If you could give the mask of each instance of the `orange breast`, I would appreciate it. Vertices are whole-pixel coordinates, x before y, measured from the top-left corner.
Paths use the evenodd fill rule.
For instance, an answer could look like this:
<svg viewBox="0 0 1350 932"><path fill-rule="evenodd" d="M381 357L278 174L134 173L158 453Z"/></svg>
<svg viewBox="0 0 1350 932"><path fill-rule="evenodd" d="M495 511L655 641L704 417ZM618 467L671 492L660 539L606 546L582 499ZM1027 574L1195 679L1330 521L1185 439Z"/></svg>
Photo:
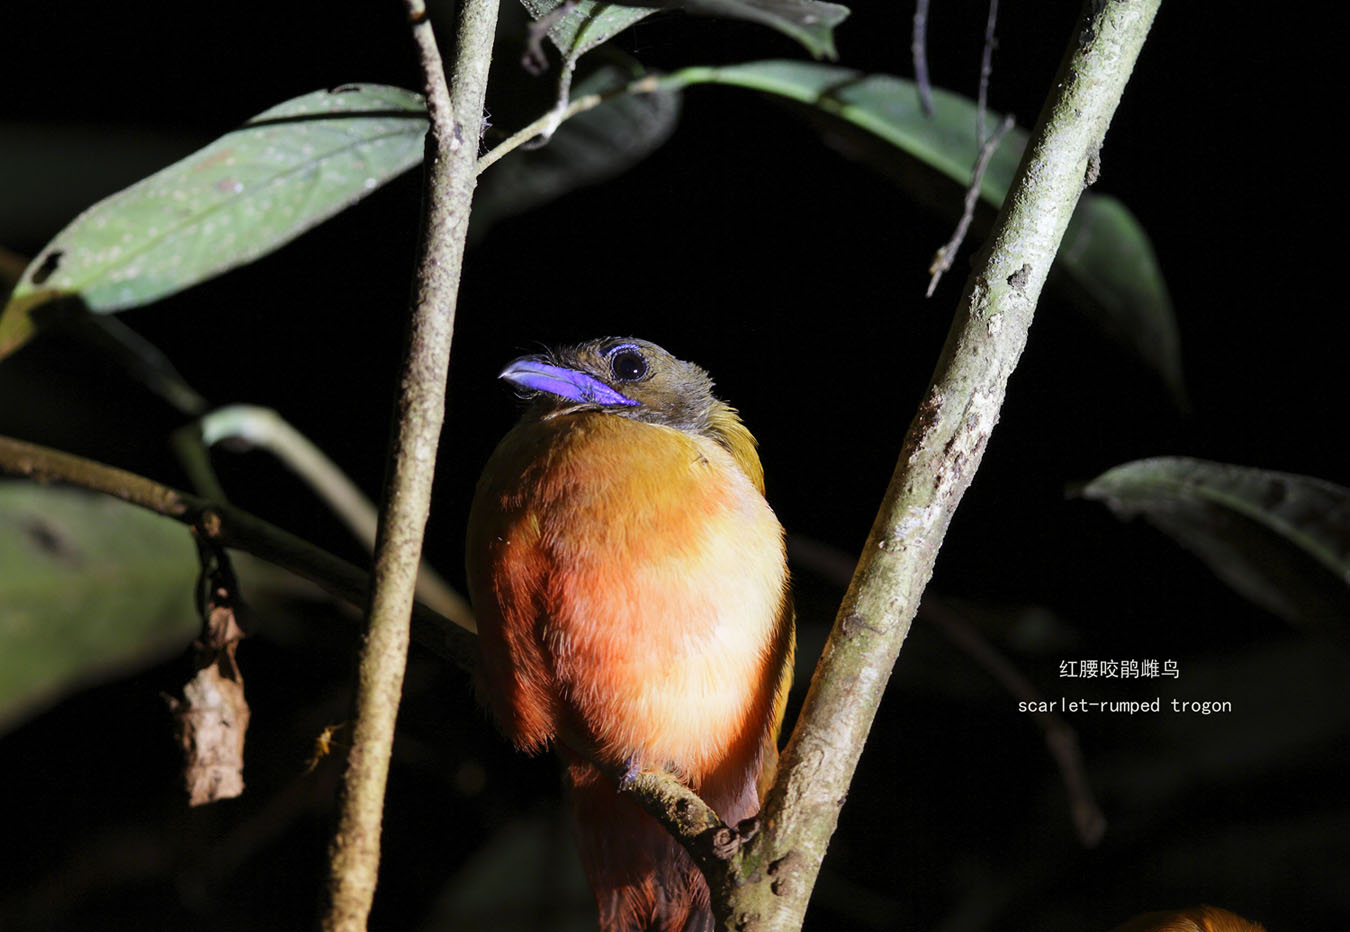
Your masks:
<svg viewBox="0 0 1350 932"><path fill-rule="evenodd" d="M674 765L695 786L712 771L753 767L772 719L787 632L786 579L781 526L758 491L721 446L704 437L603 413L582 413L523 423L503 440L483 475L470 517L469 582L479 620L485 691L501 723L518 745L537 750L562 733L579 734L615 764L633 758L649 766Z"/></svg>

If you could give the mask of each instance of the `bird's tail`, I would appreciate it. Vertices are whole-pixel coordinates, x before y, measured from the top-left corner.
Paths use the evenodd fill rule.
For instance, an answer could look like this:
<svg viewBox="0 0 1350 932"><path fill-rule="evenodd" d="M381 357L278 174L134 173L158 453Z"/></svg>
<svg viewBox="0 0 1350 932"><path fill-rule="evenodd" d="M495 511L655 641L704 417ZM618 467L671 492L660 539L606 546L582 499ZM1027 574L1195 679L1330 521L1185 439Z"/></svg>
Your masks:
<svg viewBox="0 0 1350 932"><path fill-rule="evenodd" d="M602 932L712 932L714 926L705 879L680 845L663 828L589 764L572 761L567 768L582 864L596 898Z"/></svg>

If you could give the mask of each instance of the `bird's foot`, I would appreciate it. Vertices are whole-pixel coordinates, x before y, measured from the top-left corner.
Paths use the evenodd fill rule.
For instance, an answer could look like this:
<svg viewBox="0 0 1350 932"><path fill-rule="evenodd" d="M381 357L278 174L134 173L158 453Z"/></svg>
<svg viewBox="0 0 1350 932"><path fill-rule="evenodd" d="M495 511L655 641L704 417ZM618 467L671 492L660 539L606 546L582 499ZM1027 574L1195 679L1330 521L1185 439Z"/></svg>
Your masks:
<svg viewBox="0 0 1350 932"><path fill-rule="evenodd" d="M618 780L618 788L620 792L629 792L635 787L637 778L643 768L642 763L638 757L633 756L626 759L621 773Z"/></svg>

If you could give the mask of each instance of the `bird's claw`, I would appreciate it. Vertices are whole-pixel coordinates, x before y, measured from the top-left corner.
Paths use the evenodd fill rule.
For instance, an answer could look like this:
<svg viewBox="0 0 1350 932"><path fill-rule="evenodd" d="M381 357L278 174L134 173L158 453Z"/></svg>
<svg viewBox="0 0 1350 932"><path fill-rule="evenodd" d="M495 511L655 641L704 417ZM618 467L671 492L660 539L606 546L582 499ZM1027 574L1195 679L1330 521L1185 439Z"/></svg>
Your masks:
<svg viewBox="0 0 1350 932"><path fill-rule="evenodd" d="M631 757L624 761L624 768L618 779L618 788L620 792L629 792L636 786L637 778L643 769L641 763L637 757Z"/></svg>

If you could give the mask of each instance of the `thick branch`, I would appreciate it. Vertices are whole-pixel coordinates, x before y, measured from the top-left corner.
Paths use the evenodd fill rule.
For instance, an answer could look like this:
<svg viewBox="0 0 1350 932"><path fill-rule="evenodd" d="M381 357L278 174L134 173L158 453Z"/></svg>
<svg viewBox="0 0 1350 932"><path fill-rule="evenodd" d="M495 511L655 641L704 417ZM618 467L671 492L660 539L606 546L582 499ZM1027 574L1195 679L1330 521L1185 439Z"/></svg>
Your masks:
<svg viewBox="0 0 1350 932"><path fill-rule="evenodd" d="M424 73L430 128L425 161L426 195L423 237L386 490L377 539L368 629L359 664L352 745L344 777L340 818L330 854L329 901L322 927L328 932L360 932L365 929L377 879L383 803L409 637L409 620L429 505L436 450L444 416L444 399L461 265L476 174L475 166L497 11L497 0L468 0L460 5L453 87L448 89L432 27L422 0L408 0L407 6Z"/></svg>
<svg viewBox="0 0 1350 932"><path fill-rule="evenodd" d="M740 836L736 829L723 823L715 811L691 789L670 773L643 771L626 779L621 775L610 771L609 776L650 815L664 826L685 849L713 884L726 875L730 857L739 850Z"/></svg>
<svg viewBox="0 0 1350 932"><path fill-rule="evenodd" d="M1092 0L1087 6L989 242L969 281L932 381L907 432L896 469L811 684L801 715L781 759L780 774L761 815L762 831L745 846L728 879L713 894L721 928L758 932L798 929L873 718L955 508L973 478L998 415L1009 378L1023 350L1040 291L1160 0Z"/></svg>

